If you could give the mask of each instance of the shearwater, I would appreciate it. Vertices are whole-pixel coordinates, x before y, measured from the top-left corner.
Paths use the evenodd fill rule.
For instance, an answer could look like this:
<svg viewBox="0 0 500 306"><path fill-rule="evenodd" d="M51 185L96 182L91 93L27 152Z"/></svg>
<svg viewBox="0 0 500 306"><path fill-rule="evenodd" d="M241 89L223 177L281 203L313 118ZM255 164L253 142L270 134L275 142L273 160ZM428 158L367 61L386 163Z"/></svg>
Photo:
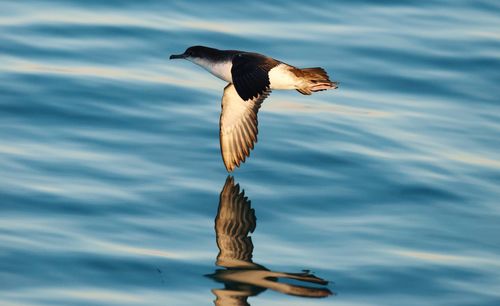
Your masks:
<svg viewBox="0 0 500 306"><path fill-rule="evenodd" d="M223 161L227 170L231 172L243 162L249 155L257 140L258 127L257 113L262 103L272 90L288 90L293 89L305 95L310 95L314 92L337 88L337 82L332 82L324 69L319 67L311 68L298 68L262 54L235 50L220 50L203 46L191 46L184 53L177 55L171 55L169 59L186 59L204 68L217 77L229 83L224 89L222 100L222 110L220 118L220 145Z"/></svg>

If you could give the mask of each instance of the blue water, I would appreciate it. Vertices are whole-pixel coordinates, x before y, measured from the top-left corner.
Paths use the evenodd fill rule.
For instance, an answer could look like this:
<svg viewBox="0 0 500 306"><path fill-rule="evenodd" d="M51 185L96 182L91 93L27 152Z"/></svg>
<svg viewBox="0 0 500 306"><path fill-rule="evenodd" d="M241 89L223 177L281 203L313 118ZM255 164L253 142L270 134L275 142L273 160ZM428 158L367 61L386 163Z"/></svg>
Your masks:
<svg viewBox="0 0 500 306"><path fill-rule="evenodd" d="M235 1L5 1L0 2L0 305L211 305L217 298L217 305L480 305L500 305L500 3L496 1L292 1L239 3ZM192 45L258 51L299 67L323 66L341 88L304 97L294 91L275 91L264 103L259 114L259 141L249 160L228 179L219 153L218 124L223 82L187 61L168 61L168 56ZM220 197L224 185L233 197Z"/></svg>

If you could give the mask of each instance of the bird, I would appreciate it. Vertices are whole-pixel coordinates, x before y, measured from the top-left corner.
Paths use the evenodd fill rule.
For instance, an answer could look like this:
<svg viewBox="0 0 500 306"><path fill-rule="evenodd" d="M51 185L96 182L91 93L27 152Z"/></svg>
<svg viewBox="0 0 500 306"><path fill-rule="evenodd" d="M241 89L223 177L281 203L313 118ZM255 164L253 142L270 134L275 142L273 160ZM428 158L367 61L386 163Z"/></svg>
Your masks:
<svg viewBox="0 0 500 306"><path fill-rule="evenodd" d="M268 97L272 90L296 90L304 95L310 95L315 92L338 88L338 82L330 80L326 71L322 67L306 68L298 68L268 56L253 52L234 50L221 50L204 46L192 46L186 49L184 53L171 55L169 59L185 59L205 69L215 76L227 82L223 92L219 128L220 146L222 158L227 171L231 172L248 158L257 141L258 127L257 114L264 100Z"/></svg>

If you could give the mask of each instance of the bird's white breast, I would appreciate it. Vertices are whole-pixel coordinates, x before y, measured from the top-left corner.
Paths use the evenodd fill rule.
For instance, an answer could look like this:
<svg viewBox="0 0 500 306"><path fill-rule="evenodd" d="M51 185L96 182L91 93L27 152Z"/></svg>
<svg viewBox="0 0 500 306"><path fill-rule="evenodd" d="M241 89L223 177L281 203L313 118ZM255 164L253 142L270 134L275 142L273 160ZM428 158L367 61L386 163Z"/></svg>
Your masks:
<svg viewBox="0 0 500 306"><path fill-rule="evenodd" d="M232 62L230 61L216 62L209 61L205 59L199 58L195 58L190 61L202 67L217 77L230 83L232 83L232 73L231 75Z"/></svg>

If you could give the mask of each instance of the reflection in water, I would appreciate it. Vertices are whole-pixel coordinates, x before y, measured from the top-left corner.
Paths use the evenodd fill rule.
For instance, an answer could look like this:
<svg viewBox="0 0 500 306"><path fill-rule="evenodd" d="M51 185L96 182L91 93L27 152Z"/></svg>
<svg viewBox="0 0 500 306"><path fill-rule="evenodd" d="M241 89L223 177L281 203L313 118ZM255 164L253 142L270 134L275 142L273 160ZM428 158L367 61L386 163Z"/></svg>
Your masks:
<svg viewBox="0 0 500 306"><path fill-rule="evenodd" d="M251 208L251 203L234 181L233 177L228 176L220 196L219 208L215 221L216 239L219 250L216 264L227 269L219 269L209 276L215 280L224 283L224 289L215 289L211 291L216 295L215 305L221 306L236 305L249 305L246 300L250 296L254 296L264 291L268 288L286 294L305 297L325 297L332 294L330 290L324 287L308 287L278 282L279 277L323 285L327 286L328 282L307 272L299 273L289 273L272 271L252 261L253 245L252 240L249 234L253 232L256 226L255 210Z"/></svg>

